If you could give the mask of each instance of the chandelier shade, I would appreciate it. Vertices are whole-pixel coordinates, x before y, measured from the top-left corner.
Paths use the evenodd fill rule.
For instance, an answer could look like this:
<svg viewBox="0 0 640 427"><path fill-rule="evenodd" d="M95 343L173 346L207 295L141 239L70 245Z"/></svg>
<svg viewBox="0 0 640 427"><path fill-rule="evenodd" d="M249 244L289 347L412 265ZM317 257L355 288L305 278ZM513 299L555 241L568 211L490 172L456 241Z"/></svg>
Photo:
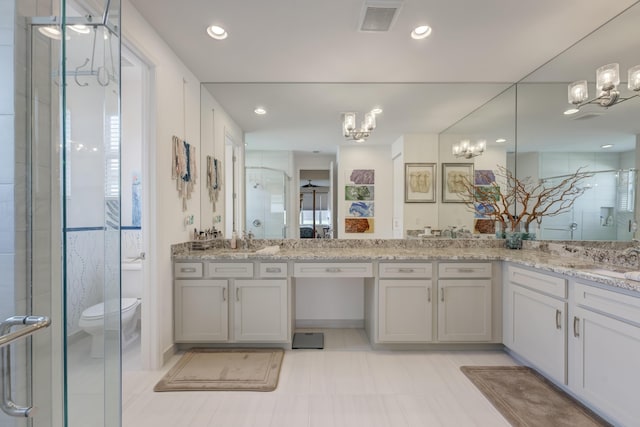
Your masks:
<svg viewBox="0 0 640 427"><path fill-rule="evenodd" d="M376 114L372 111L365 113L363 120L359 128L356 127L357 115L355 112L347 112L342 114L343 124L343 134L345 138L358 142L364 142L366 138L368 138L376 127Z"/></svg>
<svg viewBox="0 0 640 427"><path fill-rule="evenodd" d="M612 63L599 67L596 71L596 91L597 95L594 99L589 99L588 90L588 84L586 80L582 80L576 81L568 85L568 102L576 107L564 112L567 115L577 113L583 105L594 104L606 108L635 97L639 97L640 87L640 65L636 65L628 70L627 88L632 92L637 92L627 96L622 96L618 88L620 84L620 72L618 63Z"/></svg>
<svg viewBox="0 0 640 427"><path fill-rule="evenodd" d="M471 143L471 141L467 139L458 142L452 146L452 154L456 157L462 157L468 159L481 155L486 149L486 140L483 139L479 140L475 143Z"/></svg>

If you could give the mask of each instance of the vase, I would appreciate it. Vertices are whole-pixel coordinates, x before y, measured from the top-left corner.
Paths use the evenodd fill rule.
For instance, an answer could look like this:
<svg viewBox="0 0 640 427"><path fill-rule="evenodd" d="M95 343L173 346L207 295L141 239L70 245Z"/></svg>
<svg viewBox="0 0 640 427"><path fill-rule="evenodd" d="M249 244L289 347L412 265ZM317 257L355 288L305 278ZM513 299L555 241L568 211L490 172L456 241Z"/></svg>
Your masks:
<svg viewBox="0 0 640 427"><path fill-rule="evenodd" d="M525 233L518 231L507 231L503 234L505 234L505 247L509 249L521 249L522 247L523 234Z"/></svg>

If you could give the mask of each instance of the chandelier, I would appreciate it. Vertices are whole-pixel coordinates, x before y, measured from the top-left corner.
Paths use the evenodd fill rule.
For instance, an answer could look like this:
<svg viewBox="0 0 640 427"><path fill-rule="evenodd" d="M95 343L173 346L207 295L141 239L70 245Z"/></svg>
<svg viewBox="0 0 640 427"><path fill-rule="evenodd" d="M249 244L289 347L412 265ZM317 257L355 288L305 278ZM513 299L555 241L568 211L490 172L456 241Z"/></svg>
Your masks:
<svg viewBox="0 0 640 427"><path fill-rule="evenodd" d="M619 63L612 63L601 67L596 70L596 88L598 96L589 100L588 91L588 84L586 80L576 81L568 85L568 102L576 107L567 110L564 114L568 115L577 113L582 106L589 104L595 104L606 108L629 99L639 96L640 86L640 65L636 65L628 70L628 75L627 86L629 90L637 93L626 97L621 96L618 86L620 82Z"/></svg>
<svg viewBox="0 0 640 427"><path fill-rule="evenodd" d="M485 151L486 147L486 140L479 140L475 143L473 143L469 140L462 140L458 143L454 144L452 148L452 152L455 157L463 157L467 159L477 156L481 155Z"/></svg>
<svg viewBox="0 0 640 427"><path fill-rule="evenodd" d="M357 142L363 142L370 136L372 131L376 128L376 114L375 110L366 113L362 122L360 128L356 128L356 123L357 117L355 112L351 112L343 113L343 135L348 139Z"/></svg>

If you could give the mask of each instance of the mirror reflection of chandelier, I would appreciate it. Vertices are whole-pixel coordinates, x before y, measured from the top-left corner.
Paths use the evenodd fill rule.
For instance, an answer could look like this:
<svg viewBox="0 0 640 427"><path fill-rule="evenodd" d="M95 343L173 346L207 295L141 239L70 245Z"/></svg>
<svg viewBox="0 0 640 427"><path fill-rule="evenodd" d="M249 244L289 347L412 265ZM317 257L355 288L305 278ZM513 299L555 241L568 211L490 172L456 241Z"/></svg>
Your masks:
<svg viewBox="0 0 640 427"><path fill-rule="evenodd" d="M596 88L598 96L589 100L588 91L588 85L587 80L579 80L568 85L568 102L576 107L565 111L564 115L576 114L582 106L589 104L595 104L606 108L629 99L640 96L639 93L626 97L622 97L618 88L620 81L619 63L612 63L601 67L596 70ZM627 86L630 91L635 92L640 92L640 65L636 65L628 70Z"/></svg>
<svg viewBox="0 0 640 427"><path fill-rule="evenodd" d="M360 128L356 128L357 116L355 112L351 112L343 113L343 135L348 139L353 140L356 142L363 142L370 136L372 131L376 128L376 115L380 110L373 110L364 114L364 119L361 124Z"/></svg>
<svg viewBox="0 0 640 427"><path fill-rule="evenodd" d="M452 152L455 157L463 157L467 159L477 156L481 155L485 151L486 147L486 140L479 140L475 143L473 143L469 140L462 140L458 143L454 144L452 148Z"/></svg>

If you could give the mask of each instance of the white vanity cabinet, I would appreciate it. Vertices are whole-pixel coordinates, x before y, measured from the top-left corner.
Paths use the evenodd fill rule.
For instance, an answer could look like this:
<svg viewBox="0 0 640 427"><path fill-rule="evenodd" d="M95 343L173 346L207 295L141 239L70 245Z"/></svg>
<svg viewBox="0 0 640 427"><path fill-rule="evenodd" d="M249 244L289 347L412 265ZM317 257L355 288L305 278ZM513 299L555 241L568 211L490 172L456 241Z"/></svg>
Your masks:
<svg viewBox="0 0 640 427"><path fill-rule="evenodd" d="M426 343L432 340L433 317L432 302L432 263L379 263L378 297L378 343Z"/></svg>
<svg viewBox="0 0 640 427"><path fill-rule="evenodd" d="M261 279L257 280L234 280L234 335L235 341L270 342L287 341L288 333L288 317L287 280Z"/></svg>
<svg viewBox="0 0 640 427"><path fill-rule="evenodd" d="M636 426L640 418L640 407L637 393L640 382L640 370L638 364L640 353L640 298L580 283L571 282L572 302L570 317L569 348L569 386L572 391L612 419L615 425Z"/></svg>
<svg viewBox="0 0 640 427"><path fill-rule="evenodd" d="M174 338L177 343L259 342L264 343L289 342L289 315L287 263L219 262L194 263L190 262L176 262L174 266ZM254 277L256 271L258 277Z"/></svg>
<svg viewBox="0 0 640 427"><path fill-rule="evenodd" d="M447 342L484 342L492 340L492 263L453 263L447 262L438 264L438 290L437 301L438 319L437 323L438 341Z"/></svg>
<svg viewBox="0 0 640 427"><path fill-rule="evenodd" d="M220 280L200 279L198 280L175 280L174 287L174 337L176 342L186 343L199 342L219 342L228 340L228 280Z"/></svg>
<svg viewBox="0 0 640 427"><path fill-rule="evenodd" d="M507 279L503 305L504 313L504 343L507 347L555 381L562 384L567 384L566 365L567 361L566 326L567 300L567 286L566 279L510 265L507 268Z"/></svg>

